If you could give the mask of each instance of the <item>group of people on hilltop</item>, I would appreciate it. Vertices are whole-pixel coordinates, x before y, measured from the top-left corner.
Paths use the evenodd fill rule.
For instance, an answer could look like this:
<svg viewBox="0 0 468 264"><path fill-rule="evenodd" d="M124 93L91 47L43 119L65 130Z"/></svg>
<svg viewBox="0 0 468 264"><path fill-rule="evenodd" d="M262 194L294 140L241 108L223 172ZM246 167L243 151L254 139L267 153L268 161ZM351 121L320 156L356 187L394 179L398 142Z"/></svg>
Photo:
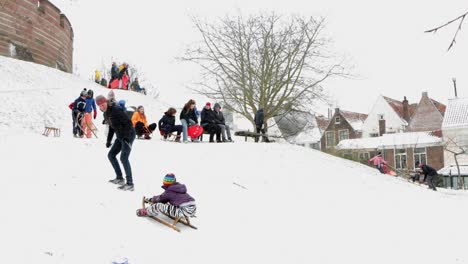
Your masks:
<svg viewBox="0 0 468 264"><path fill-rule="evenodd" d="M108 88L115 89L122 89L129 90L145 94L146 96L146 92L145 88L141 87L137 76L130 84L130 76L128 71L129 67L128 63L123 63L118 67L116 62L113 62L111 68L111 78L108 84L106 78L101 78L101 74L99 70L95 70L95 82L104 86Z"/></svg>
<svg viewBox="0 0 468 264"><path fill-rule="evenodd" d="M415 164L416 173L413 177L413 181L414 183L421 173L424 177L423 182L426 182L429 188L435 191L437 190L434 182L438 174L436 170L430 166L419 161L418 160ZM388 163L383 157L381 152L378 152L375 156L368 160L368 165L373 164L376 169L383 174L388 174Z"/></svg>

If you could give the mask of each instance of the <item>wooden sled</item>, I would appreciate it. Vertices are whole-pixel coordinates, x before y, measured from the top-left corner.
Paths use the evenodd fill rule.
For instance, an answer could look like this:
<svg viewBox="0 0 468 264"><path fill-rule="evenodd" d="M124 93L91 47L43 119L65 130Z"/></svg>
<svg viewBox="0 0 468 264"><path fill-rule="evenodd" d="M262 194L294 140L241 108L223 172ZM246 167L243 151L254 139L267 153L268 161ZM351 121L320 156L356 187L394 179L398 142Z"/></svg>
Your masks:
<svg viewBox="0 0 468 264"><path fill-rule="evenodd" d="M180 230L177 226L176 227L177 223L181 223L192 228L197 230L197 227L194 226L190 224L189 218L187 216L176 218L174 218L164 213L161 213L164 215L168 217L173 220L174 220L172 224L169 223L157 217L152 216L148 216L151 218L162 224L167 226L173 229L178 232L180 232ZM142 208L145 208L145 205L148 204L152 205L154 204L150 202L143 195L142 204Z"/></svg>
<svg viewBox="0 0 468 264"><path fill-rule="evenodd" d="M49 127L45 127L45 129L42 135L46 136L47 137L49 136L52 131L53 131L54 137L60 137L60 130L59 128Z"/></svg>

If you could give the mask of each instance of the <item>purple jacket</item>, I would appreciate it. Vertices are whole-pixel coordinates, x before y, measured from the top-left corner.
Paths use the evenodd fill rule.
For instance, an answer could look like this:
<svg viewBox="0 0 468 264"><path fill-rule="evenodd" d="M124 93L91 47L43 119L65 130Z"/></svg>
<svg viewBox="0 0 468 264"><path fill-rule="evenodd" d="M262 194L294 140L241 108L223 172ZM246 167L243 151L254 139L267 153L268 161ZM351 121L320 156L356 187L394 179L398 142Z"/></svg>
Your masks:
<svg viewBox="0 0 468 264"><path fill-rule="evenodd" d="M166 191L160 195L154 196L152 200L155 203L169 203L175 206L178 206L184 203L196 200L188 194L187 193L187 189L185 185L177 182L173 184L168 186L162 186L162 188Z"/></svg>

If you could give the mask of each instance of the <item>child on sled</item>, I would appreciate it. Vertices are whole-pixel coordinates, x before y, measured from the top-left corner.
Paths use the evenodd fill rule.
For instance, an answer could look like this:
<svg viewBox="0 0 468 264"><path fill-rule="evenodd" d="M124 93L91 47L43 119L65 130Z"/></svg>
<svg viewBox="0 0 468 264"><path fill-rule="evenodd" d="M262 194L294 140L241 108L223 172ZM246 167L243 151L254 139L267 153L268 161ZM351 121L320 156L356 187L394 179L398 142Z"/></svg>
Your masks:
<svg viewBox="0 0 468 264"><path fill-rule="evenodd" d="M163 186L164 192L149 199L150 206L136 211L137 216L143 217L144 216L157 216L160 212L174 218L187 217L195 217L196 209L195 199L188 194L186 186L176 181L175 174L169 173L163 178Z"/></svg>

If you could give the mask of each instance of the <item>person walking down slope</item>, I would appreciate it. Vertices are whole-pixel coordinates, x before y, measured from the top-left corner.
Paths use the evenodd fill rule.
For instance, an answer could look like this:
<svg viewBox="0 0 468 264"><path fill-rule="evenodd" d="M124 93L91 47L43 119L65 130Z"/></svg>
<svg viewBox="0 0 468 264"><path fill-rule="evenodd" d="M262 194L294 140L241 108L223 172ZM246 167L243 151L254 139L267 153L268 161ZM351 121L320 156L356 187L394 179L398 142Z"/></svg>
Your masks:
<svg viewBox="0 0 468 264"><path fill-rule="evenodd" d="M376 169L378 169L382 174L386 174L385 173L383 166L387 164L387 163L383 158L381 152L378 152L378 154L372 158L370 160L369 158L368 164L370 165L372 162Z"/></svg>
<svg viewBox="0 0 468 264"><path fill-rule="evenodd" d="M111 148L108 154L108 158L116 174L116 178L109 181L109 182L120 185L119 189L133 191L134 189L134 185L129 157L132 149L132 145L135 139L135 132L131 121L123 110L115 102L108 101L104 96L100 95L96 98L96 102L101 111L104 112L104 118L109 125L109 129L106 146L107 148L111 147ZM116 157L120 152L120 160L124 168L126 176L126 185L125 183L119 163ZM115 132L116 138L112 145L111 142Z"/></svg>
<svg viewBox="0 0 468 264"><path fill-rule="evenodd" d="M433 168L429 166L418 161L415 163L416 167L420 169L425 178L429 188L435 191L437 191L436 187L435 186L434 181L438 174L436 170Z"/></svg>

